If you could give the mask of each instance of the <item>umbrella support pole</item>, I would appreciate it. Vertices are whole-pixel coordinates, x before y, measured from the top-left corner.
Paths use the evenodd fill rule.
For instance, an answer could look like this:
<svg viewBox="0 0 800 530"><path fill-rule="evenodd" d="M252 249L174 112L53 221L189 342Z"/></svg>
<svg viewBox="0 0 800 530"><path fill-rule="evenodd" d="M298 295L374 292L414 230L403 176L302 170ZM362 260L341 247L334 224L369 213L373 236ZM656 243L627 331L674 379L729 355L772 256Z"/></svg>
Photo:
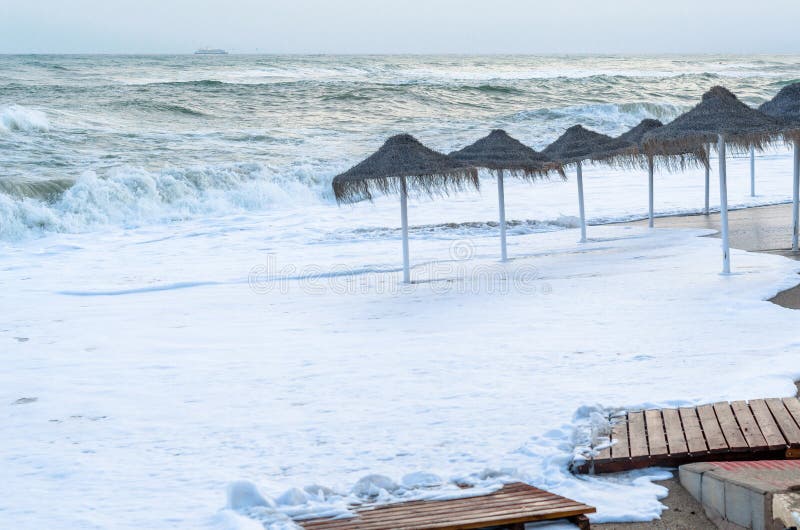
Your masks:
<svg viewBox="0 0 800 530"><path fill-rule="evenodd" d="M648 175L649 197L649 227L653 229L654 223L654 171L652 158L648 158Z"/></svg>
<svg viewBox="0 0 800 530"><path fill-rule="evenodd" d="M581 232L581 237L580 242L583 243L587 242L584 202L582 170L582 164L579 160L576 165L577 183L578 189L579 209Z"/></svg>
<svg viewBox="0 0 800 530"><path fill-rule="evenodd" d="M705 208L704 213L707 217L709 215L710 193L710 162L711 144L706 144L707 162L705 166Z"/></svg>
<svg viewBox="0 0 800 530"><path fill-rule="evenodd" d="M794 153L793 162L793 228L792 251L798 251L798 237L800 234L800 139L795 139L793 143L793 149Z"/></svg>
<svg viewBox="0 0 800 530"><path fill-rule="evenodd" d="M407 193L406 178L402 176L401 183L402 187L401 192L401 213L402 235L403 267L403 282L407 284L410 283L409 246L408 237L408 226L407 203Z"/></svg>
<svg viewBox="0 0 800 530"><path fill-rule="evenodd" d="M727 193L726 170L726 151L725 140L723 136L719 134L718 139L719 173L720 187L720 208L721 230L723 257L723 274L730 274L730 251L729 246L728 223Z"/></svg>
<svg viewBox="0 0 800 530"><path fill-rule="evenodd" d="M755 198L755 150L754 145L750 145L749 151L750 157L750 196Z"/></svg>
<svg viewBox="0 0 800 530"><path fill-rule="evenodd" d="M500 235L501 245L501 261L507 261L506 227L504 195L504 184L502 171L499 171L497 177L498 194L499 214Z"/></svg>

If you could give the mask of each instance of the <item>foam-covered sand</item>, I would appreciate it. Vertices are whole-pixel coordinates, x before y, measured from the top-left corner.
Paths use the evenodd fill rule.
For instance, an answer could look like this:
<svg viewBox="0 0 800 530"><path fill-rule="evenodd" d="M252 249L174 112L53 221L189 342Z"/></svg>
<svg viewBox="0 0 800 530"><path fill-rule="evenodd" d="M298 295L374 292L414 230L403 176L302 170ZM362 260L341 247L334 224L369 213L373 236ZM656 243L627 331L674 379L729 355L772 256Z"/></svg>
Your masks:
<svg viewBox="0 0 800 530"><path fill-rule="evenodd" d="M252 519L283 525L287 513L336 513L361 493L387 499L432 495L420 482L386 489L379 484L403 484L404 476L421 471L435 475L454 492L453 479L488 488L505 480L522 480L598 506L597 520L646 520L658 516L665 490L647 480L666 476L657 470L609 478L575 478L566 471L575 444L584 441L594 415L619 406L679 404L793 394L796 369L797 314L764 301L797 281L798 262L764 254L732 253L736 274L719 276L719 242L696 230L650 230L620 226L591 227L591 242L580 246L575 229L514 236L511 263L498 264L494 236L452 240L421 238L412 242L415 286L398 286L396 237L297 245L267 237L273 219L252 217L225 224L185 224L170 236L154 238L150 230L40 239L2 258L2 287L13 316L0 333L7 369L0 376L5 431L0 454L7 478L0 487L0 518L18 528L125 528L246 527ZM236 511L225 510L227 486L238 479L253 482L267 501L265 506L235 502ZM365 489L358 487L359 479L376 473L389 478ZM37 397L35 402L12 404L22 397Z"/></svg>

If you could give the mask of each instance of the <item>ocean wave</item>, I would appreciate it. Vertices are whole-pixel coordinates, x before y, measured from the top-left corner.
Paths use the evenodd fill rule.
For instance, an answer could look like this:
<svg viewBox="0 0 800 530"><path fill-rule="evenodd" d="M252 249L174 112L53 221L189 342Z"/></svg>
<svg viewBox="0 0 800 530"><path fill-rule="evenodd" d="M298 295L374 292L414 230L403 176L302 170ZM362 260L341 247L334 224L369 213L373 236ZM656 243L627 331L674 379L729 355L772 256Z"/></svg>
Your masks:
<svg viewBox="0 0 800 530"><path fill-rule="evenodd" d="M62 65L40 61L33 61L26 63L27 65L60 72L65 71L70 71L70 69Z"/></svg>
<svg viewBox="0 0 800 530"><path fill-rule="evenodd" d="M74 184L74 180L70 179L22 180L21 179L0 179L0 193L20 198L30 198L48 201L56 200L60 195Z"/></svg>
<svg viewBox="0 0 800 530"><path fill-rule="evenodd" d="M174 81L152 82L143 83L143 85L150 86L164 86L187 87L219 87L230 84L236 84L234 83L228 83L218 80L195 80L191 81Z"/></svg>
<svg viewBox="0 0 800 530"><path fill-rule="evenodd" d="M114 103L114 106L129 109L176 114L198 117L209 116L205 112L181 105L173 103L167 103L149 100L136 99L134 100L126 100Z"/></svg>
<svg viewBox="0 0 800 530"><path fill-rule="evenodd" d="M557 122L564 128L578 123L607 134L618 134L647 118L658 119L666 123L672 120L687 109L682 106L666 103L638 102L630 103L601 103L529 110L517 113L510 117L510 121L521 122L534 120L542 122Z"/></svg>
<svg viewBox="0 0 800 530"><path fill-rule="evenodd" d="M0 108L0 133L5 132L46 132L50 130L50 124L45 113L41 111L14 104L6 107Z"/></svg>
<svg viewBox="0 0 800 530"><path fill-rule="evenodd" d="M140 168L124 167L112 170L108 175L102 176L93 171L84 172L75 182L56 198L49 200L39 197L20 197L0 192L0 240L20 240L51 232L80 233L104 226L134 227L149 224L176 222L201 216L225 215L253 211L262 211L279 205L314 203L327 199L327 189L301 171L290 177L281 177L260 164L240 164L221 167L169 169L158 172L150 172Z"/></svg>
<svg viewBox="0 0 800 530"><path fill-rule="evenodd" d="M467 90L473 90L484 93L493 93L506 95L523 93L525 91L511 86L492 84L483 84L476 86L463 86L460 88Z"/></svg>

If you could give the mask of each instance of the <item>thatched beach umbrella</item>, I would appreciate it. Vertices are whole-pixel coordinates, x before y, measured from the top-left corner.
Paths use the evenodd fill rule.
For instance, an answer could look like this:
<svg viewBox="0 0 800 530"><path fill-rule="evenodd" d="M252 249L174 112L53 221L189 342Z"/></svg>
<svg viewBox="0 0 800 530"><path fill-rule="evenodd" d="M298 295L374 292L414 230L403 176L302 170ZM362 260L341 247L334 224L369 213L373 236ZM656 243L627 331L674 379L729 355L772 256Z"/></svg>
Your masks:
<svg viewBox="0 0 800 530"><path fill-rule="evenodd" d="M501 244L501 257L503 261L507 260L505 210L504 199L504 172L515 176L532 180L545 177L550 171L558 171L563 177L563 170L560 164L552 161L546 156L523 144L510 136L504 130L493 130L489 135L462 149L449 154L450 157L468 165L488 169L496 174L498 187L499 217Z"/></svg>
<svg viewBox="0 0 800 530"><path fill-rule="evenodd" d="M407 205L409 191L430 195L443 194L472 187L478 189L479 183L476 169L426 147L408 133L390 137L378 151L347 171L335 177L332 184L337 201L341 203L349 203L372 199L375 193L398 193L401 199L401 215L403 246L403 275L405 284L410 282Z"/></svg>
<svg viewBox="0 0 800 530"><path fill-rule="evenodd" d="M700 103L668 124L645 134L643 144L645 152L652 156L668 156L694 149L698 149L705 143L713 142L716 137L719 160L720 198L720 209L722 229L723 273L730 273L730 263L728 233L727 190L725 156L726 144L743 151L752 145L756 148L761 149L775 140L778 135L777 121L746 105L724 87L716 86L704 94Z"/></svg>
<svg viewBox="0 0 800 530"><path fill-rule="evenodd" d="M798 251L798 235L800 231L800 146L800 81L783 87L773 99L763 104L758 108L761 112L779 120L786 128L786 138L792 141L794 149L793 166L793 224L792 247L793 251Z"/></svg>
<svg viewBox="0 0 800 530"><path fill-rule="evenodd" d="M645 119L629 130L617 137L617 140L629 145L630 147L620 155L615 155L609 152L605 156L606 160L627 162L635 164L643 159L647 167L648 171L649 213L649 227L653 228L654 220L654 183L653 158L648 156L644 155L641 146L644 135L648 132L663 126L663 123L658 120L652 119Z"/></svg>
<svg viewBox="0 0 800 530"><path fill-rule="evenodd" d="M586 228L584 202L582 174L582 161L591 159L600 153L621 152L631 147L626 143L597 132L589 130L580 125L574 125L542 151L545 156L564 165L575 164L579 199L579 211L581 226L581 242L586 242Z"/></svg>
<svg viewBox="0 0 800 530"><path fill-rule="evenodd" d="M621 150L617 148L594 155L594 161L601 161L624 167L642 167L647 169L648 173L649 217L649 226L654 227L654 169L659 168L664 168L669 170L686 168L687 166L701 164L708 168L707 155L704 149L691 149L684 152L677 152L667 156L651 156L644 152L643 139L646 134L663 126L663 123L655 119L643 119L640 123L615 139L631 146Z"/></svg>

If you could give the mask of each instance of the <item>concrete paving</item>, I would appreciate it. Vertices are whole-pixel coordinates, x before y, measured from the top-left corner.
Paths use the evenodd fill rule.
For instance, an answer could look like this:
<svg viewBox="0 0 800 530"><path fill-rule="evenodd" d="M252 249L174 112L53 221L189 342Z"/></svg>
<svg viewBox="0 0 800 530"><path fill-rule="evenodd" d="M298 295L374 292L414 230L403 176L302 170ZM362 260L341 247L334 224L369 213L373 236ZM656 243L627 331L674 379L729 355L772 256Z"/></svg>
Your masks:
<svg viewBox="0 0 800 530"><path fill-rule="evenodd" d="M782 530L796 525L792 510L798 500L796 490L800 488L800 460L772 460L766 461L719 462L687 464L679 468L680 482L691 495L701 503L709 519L722 529Z"/></svg>

